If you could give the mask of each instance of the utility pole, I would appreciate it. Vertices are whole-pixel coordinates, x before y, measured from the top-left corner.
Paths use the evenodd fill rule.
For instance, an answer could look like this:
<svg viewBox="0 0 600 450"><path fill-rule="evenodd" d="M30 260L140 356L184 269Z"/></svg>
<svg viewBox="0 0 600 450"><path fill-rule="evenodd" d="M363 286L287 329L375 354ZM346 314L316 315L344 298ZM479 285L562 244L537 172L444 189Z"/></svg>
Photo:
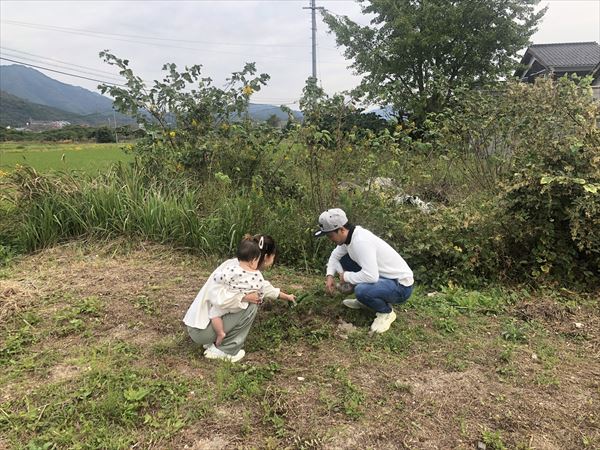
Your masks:
<svg viewBox="0 0 600 450"><path fill-rule="evenodd" d="M118 138L117 132L116 119L116 114L114 109L113 108L113 113L114 127L115 141L117 144L119 143Z"/></svg>
<svg viewBox="0 0 600 450"><path fill-rule="evenodd" d="M311 0L311 6L307 7L303 7L303 9L310 9L312 17L312 76L315 80L317 79L316 56L316 10L321 8L316 8L316 0Z"/></svg>

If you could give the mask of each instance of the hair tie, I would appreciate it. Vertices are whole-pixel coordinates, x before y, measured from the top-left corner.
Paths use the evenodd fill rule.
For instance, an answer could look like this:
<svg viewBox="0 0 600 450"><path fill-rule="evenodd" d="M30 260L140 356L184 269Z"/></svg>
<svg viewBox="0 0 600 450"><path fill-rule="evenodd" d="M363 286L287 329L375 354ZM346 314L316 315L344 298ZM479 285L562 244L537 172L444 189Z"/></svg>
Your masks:
<svg viewBox="0 0 600 450"><path fill-rule="evenodd" d="M260 250L263 250L264 244L264 236L261 235L260 239L259 240L258 245Z"/></svg>

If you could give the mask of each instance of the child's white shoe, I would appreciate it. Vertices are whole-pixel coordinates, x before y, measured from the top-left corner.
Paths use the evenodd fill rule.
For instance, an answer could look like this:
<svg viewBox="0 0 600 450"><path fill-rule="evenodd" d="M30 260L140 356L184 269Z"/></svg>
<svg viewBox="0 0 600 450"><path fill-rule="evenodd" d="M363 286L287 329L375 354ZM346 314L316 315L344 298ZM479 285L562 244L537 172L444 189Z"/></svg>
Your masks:
<svg viewBox="0 0 600 450"><path fill-rule="evenodd" d="M228 360L232 362L236 362L240 360L245 357L245 351L241 348L236 355L230 355L222 351L213 345L209 346L204 353L204 356L209 359L217 359Z"/></svg>

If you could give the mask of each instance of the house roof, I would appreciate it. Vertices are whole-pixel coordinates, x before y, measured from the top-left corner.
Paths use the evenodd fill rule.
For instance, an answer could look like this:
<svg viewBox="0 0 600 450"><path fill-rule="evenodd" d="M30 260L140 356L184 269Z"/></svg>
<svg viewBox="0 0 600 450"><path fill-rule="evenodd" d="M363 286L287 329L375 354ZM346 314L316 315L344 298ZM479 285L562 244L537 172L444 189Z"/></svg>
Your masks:
<svg viewBox="0 0 600 450"><path fill-rule="evenodd" d="M574 43L535 44L529 47L523 59L525 60L528 52L541 64L547 68L556 70L563 69L580 70L593 69L600 61L600 45L596 42L578 42Z"/></svg>

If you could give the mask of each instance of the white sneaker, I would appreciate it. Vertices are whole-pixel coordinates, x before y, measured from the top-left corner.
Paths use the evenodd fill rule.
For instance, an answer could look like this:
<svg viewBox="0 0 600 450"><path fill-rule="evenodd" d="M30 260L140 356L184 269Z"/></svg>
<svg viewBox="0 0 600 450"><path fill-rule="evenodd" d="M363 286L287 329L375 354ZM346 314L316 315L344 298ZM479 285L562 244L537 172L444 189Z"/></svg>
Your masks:
<svg viewBox="0 0 600 450"><path fill-rule="evenodd" d="M354 309L368 309L368 307L367 307L361 303L356 299L351 298L347 298L342 301L343 305L349 308Z"/></svg>
<svg viewBox="0 0 600 450"><path fill-rule="evenodd" d="M371 331L378 333L382 333L388 330L390 326L396 319L396 315L393 310L389 313L376 313L376 317L373 322L371 326Z"/></svg>
<svg viewBox="0 0 600 450"><path fill-rule="evenodd" d="M204 356L209 359L218 359L227 360L232 362L236 362L240 360L245 357L245 351L241 348L236 355L230 355L222 351L213 345L212 345L204 351Z"/></svg>

